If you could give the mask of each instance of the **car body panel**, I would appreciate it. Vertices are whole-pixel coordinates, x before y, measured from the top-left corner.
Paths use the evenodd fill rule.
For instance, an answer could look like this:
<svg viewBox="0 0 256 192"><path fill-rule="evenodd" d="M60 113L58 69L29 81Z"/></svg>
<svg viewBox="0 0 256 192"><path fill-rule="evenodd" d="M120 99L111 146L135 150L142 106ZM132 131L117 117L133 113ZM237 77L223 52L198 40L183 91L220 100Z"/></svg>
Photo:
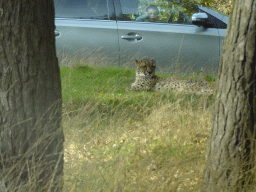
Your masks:
<svg viewBox="0 0 256 192"><path fill-rule="evenodd" d="M220 38L220 57L221 55L222 49L224 40L226 35L227 30L225 29L218 29L219 34Z"/></svg>
<svg viewBox="0 0 256 192"><path fill-rule="evenodd" d="M158 65L158 69L165 71L179 71L188 72L201 70L203 68L208 71L216 70L219 60L219 33L217 29L211 28L206 29L202 27L198 27L194 25L187 25L171 24L159 23L141 22L117 21L120 47L120 62L124 64L127 63L128 65L131 60L131 54L134 59L147 58L152 58L156 60ZM132 33L141 35L142 39L138 41L128 41L120 37L127 34Z"/></svg>
<svg viewBox="0 0 256 192"><path fill-rule="evenodd" d="M56 47L58 51L58 57L62 57L63 55L68 56L76 57L77 59L81 59L81 57L98 57L100 56L105 58L110 63L119 63L119 48L117 34L117 30L116 21L110 20L105 20L83 19L55 19L56 31L60 32L60 36L56 37Z"/></svg>
<svg viewBox="0 0 256 192"><path fill-rule="evenodd" d="M78 60L85 58L91 62L97 62L100 60L109 61L105 64L119 64L119 50L117 30L113 0L100 0L96 1L76 0L54 0L56 13L55 24L56 46L59 59L67 57L74 58ZM88 7L89 4L96 6L94 8Z"/></svg>

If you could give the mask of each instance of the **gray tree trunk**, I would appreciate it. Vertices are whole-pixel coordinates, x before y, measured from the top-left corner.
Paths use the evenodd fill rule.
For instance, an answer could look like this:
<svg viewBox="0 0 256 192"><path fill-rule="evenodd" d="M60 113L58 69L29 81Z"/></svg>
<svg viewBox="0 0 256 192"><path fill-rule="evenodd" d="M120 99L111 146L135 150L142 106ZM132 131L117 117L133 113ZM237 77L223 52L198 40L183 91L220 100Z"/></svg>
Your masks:
<svg viewBox="0 0 256 192"><path fill-rule="evenodd" d="M255 113L255 77L256 51L255 47L256 37L256 0L236 0L234 6L233 12L229 22L227 34L224 42L216 87L216 98L214 106L213 122L212 129L206 156L206 166L204 174L204 186L203 191L241 191L242 188L246 189L252 182L252 174L254 165L255 147L255 122L256 118Z"/></svg>
<svg viewBox="0 0 256 192"><path fill-rule="evenodd" d="M60 73L58 63L56 56L54 30L54 11L53 0L0 0L0 174L0 190L13 191L61 191L63 182L63 143L64 139L62 130L60 126L61 120L61 92Z"/></svg>

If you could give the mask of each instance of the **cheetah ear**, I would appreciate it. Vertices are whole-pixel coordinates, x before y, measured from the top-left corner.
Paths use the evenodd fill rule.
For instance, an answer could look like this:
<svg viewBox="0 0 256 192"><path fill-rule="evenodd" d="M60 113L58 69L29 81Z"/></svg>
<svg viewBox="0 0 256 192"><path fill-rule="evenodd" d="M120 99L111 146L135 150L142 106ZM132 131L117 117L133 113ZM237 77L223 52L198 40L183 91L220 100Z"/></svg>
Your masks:
<svg viewBox="0 0 256 192"><path fill-rule="evenodd" d="M139 61L135 59L135 60L136 65Z"/></svg>
<svg viewBox="0 0 256 192"><path fill-rule="evenodd" d="M155 66L156 62L155 59L151 59L151 61Z"/></svg>

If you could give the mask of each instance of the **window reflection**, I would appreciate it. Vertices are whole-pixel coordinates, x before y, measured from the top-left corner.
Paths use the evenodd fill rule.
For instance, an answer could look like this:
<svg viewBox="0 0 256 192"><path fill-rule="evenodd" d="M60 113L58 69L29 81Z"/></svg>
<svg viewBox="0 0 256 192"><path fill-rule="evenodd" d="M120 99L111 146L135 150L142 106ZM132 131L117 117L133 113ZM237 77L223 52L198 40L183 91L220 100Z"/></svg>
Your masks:
<svg viewBox="0 0 256 192"><path fill-rule="evenodd" d="M150 22L167 23L188 24L192 24L191 18L192 14L197 12L197 9L188 7L186 4L174 4L172 1L168 0L121 0L122 13L123 15L122 20L127 21Z"/></svg>

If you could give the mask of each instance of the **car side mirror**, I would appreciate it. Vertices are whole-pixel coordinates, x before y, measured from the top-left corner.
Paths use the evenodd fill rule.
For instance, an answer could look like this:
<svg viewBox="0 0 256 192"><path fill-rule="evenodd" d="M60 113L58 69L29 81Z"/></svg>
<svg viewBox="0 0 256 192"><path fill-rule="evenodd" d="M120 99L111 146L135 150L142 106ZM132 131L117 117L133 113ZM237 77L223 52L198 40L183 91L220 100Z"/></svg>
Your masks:
<svg viewBox="0 0 256 192"><path fill-rule="evenodd" d="M194 25L201 26L205 26L208 22L208 15L205 13L196 13L192 15L191 20L192 18L192 22Z"/></svg>

